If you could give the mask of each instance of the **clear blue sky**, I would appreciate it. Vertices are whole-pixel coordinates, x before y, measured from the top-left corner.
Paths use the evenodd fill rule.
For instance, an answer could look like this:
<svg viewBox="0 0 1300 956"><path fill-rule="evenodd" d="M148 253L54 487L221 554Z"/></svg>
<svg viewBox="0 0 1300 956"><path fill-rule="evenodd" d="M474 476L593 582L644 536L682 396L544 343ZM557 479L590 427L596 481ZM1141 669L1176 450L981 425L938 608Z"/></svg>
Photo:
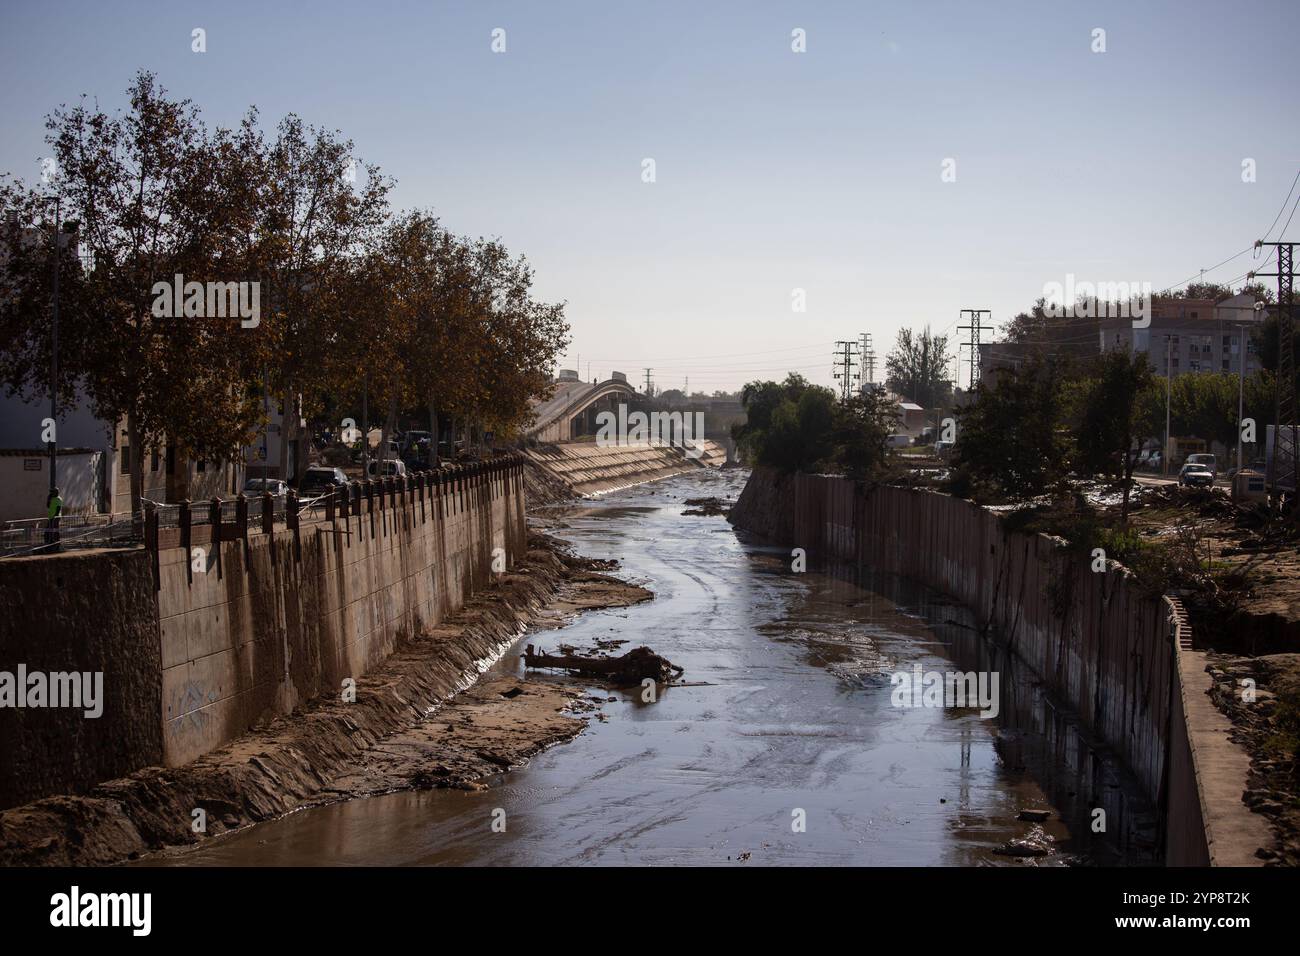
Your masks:
<svg viewBox="0 0 1300 956"><path fill-rule="evenodd" d="M114 108L136 69L153 69L171 93L196 100L211 123L232 124L253 103L270 126L287 111L341 130L398 181L397 205L431 207L458 233L499 236L535 263L541 295L566 300L584 375L653 366L659 387L722 388L794 367L830 385L830 342L869 331L882 357L901 326L951 328L963 307L989 308L1003 322L1070 271L1080 279L1174 284L1246 247L1272 223L1300 163L1295 83L1300 7L1294 0L1087 3L579 2L65 3L5 1L0 9L0 168L33 179L44 153L42 117L53 107L88 92ZM1224 280L1248 270L1249 255L1206 277ZM190 52L193 27L207 30L207 53ZM507 53L491 53L491 30L506 29ZM807 53L791 52L792 29L807 31ZM807 313L790 310L794 288L807 290ZM1091 52L1093 28L1106 29L1106 53ZM957 182L941 182L941 163L956 158ZM640 181L645 157L656 160L657 183ZM1257 162L1257 182L1240 181L1245 157Z"/></svg>

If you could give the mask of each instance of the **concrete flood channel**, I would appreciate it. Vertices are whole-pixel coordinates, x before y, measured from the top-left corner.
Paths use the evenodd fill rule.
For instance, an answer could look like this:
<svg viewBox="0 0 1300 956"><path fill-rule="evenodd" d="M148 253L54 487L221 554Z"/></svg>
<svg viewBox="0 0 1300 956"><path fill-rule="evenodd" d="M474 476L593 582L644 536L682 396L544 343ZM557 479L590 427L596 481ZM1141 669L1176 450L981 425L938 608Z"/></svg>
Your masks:
<svg viewBox="0 0 1300 956"><path fill-rule="evenodd" d="M1087 740L1010 653L977 632L967 611L937 593L907 582L873 579L853 569L791 571L791 554L738 533L721 517L683 516L686 498L738 496L745 471L690 473L589 501L551 530L587 556L620 560L620 576L652 588L656 599L636 607L587 613L565 628L526 636L520 644L593 646L597 640L627 640L621 651L644 644L685 668L686 686L669 686L654 704L641 702L640 691L590 687L591 695L609 699L579 738L542 753L479 792L437 790L396 793L311 809L236 833L165 861L173 865L550 865L554 864L1107 865L1158 863L1153 815L1124 771ZM998 670L1001 713L987 720L976 709L893 706L891 672ZM1048 848L1044 856L1023 859L994 852L1010 842L1027 838ZM1042 823L1017 819L1025 808L1052 811ZM1094 807L1106 808L1106 833L1093 833ZM523 671L513 651L493 671ZM505 832L491 825L505 810ZM533 671L538 680L570 679ZM807 826L794 832L800 809Z"/></svg>

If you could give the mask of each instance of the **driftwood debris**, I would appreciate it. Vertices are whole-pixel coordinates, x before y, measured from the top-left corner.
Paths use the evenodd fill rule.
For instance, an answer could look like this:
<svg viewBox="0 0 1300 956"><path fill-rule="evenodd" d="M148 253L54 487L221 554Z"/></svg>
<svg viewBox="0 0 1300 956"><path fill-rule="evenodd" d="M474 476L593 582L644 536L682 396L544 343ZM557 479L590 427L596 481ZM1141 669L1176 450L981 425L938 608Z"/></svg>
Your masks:
<svg viewBox="0 0 1300 956"><path fill-rule="evenodd" d="M537 652L533 645L528 645L524 657L525 666L529 668L557 668L605 679L618 684L638 684L648 678L658 682L668 682L684 673L684 669L673 664L647 647L638 647L618 657L587 657L575 654L561 654L555 655Z"/></svg>

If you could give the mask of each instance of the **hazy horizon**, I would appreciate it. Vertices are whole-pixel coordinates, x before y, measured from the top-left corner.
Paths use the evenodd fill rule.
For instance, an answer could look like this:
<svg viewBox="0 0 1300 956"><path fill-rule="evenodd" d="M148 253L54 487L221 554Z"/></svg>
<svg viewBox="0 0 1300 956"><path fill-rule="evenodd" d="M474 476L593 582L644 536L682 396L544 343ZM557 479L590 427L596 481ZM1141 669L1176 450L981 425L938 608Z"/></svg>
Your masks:
<svg viewBox="0 0 1300 956"><path fill-rule="evenodd" d="M7 6L0 49L16 82L0 90L0 169L33 181L40 175L45 114L85 92L115 110L136 70L152 70L173 96L193 99L210 124L231 125L253 104L269 127L287 112L341 131L397 181L395 207L429 207L456 233L497 236L534 263L540 297L567 301L574 342L561 364L587 377L619 369L639 383L649 365L658 388L727 389L793 369L829 386L832 342L872 334L880 371L900 326L953 332L962 308L988 308L999 326L1070 272L1082 280L1148 282L1162 290L1244 249L1272 223L1298 168L1300 137L1276 67L1288 64L1300 10L1277 0L1218 7L1205 3L1091 4L1085 9L1045 9L1035 4L820 4L814 9L775 3L623 7L587 2L547 6L520 3L351 5L173 4L161 12L137 4ZM1205 275L1224 282L1252 268L1249 254ZM206 30L206 53L191 52L192 29ZM806 53L791 51L795 29L806 31ZM654 158L656 182L641 181L645 158ZM806 294L807 312L791 311L796 288ZM491 50L496 28L505 29L506 52ZM1253 159L1257 181L1242 182L1242 163ZM940 177L948 159L956 160L956 182ZM1092 52L1097 28L1105 30L1105 53Z"/></svg>

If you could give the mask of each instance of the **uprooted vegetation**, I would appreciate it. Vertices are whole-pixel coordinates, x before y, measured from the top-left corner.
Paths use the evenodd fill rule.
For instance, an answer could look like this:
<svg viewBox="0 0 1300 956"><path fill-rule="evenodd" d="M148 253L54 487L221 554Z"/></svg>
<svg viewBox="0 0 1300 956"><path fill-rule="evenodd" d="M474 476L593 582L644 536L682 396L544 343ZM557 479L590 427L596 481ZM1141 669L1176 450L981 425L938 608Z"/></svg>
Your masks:
<svg viewBox="0 0 1300 956"><path fill-rule="evenodd" d="M1009 512L1005 520L1010 529L1055 535L1082 559L1097 560L1099 556L1119 563L1132 573L1138 586L1149 594L1174 594L1183 599L1193 617L1196 633L1213 636L1216 647L1250 653L1259 634L1254 628L1235 628L1243 614L1275 613L1294 620L1300 607L1300 557L1297 553L1298 536L1295 521L1278 516L1262 504L1237 505L1216 491L1165 486L1140 489L1131 499L1129 523L1121 523L1115 504L1095 503L1081 492L1069 499L1044 502ZM1294 590L1291 598L1277 594L1279 582Z"/></svg>
<svg viewBox="0 0 1300 956"><path fill-rule="evenodd" d="M1023 508L1007 515L1008 524L1021 530L1046 532L1061 537L1080 560L1096 560L1098 548L1132 572L1139 586L1152 593L1176 593L1189 611L1195 645L1210 650L1211 698L1233 723L1232 739L1251 755L1250 775L1242 799L1252 810L1269 818L1276 842L1257 854L1270 865L1300 865L1300 652L1300 567L1300 530L1295 512L1282 516L1261 504L1235 504L1219 491L1165 486L1142 488L1132 502L1128 524L1121 523L1113 505L1092 505L1082 493L1071 502ZM1073 576L1064 576L1048 584L1055 606L1063 613L1071 597L1065 591Z"/></svg>

